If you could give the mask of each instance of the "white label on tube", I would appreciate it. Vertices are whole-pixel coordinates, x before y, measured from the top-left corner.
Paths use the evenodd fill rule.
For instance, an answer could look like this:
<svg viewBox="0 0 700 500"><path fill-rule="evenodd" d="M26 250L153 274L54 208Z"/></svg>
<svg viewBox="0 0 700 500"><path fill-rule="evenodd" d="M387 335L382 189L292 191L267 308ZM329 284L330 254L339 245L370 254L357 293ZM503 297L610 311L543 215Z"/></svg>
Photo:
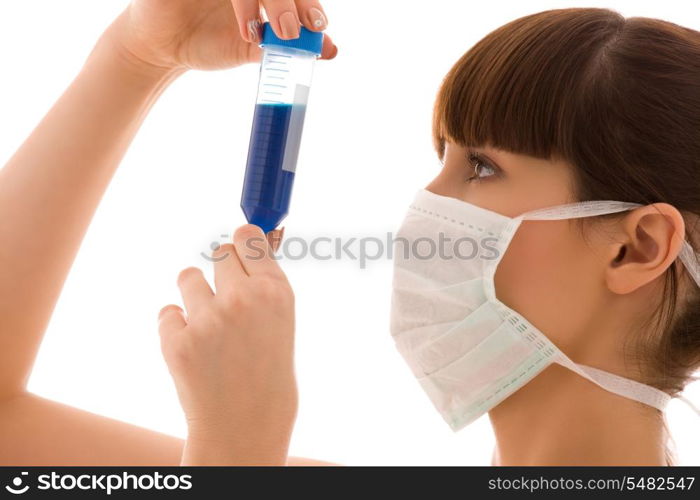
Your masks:
<svg viewBox="0 0 700 500"><path fill-rule="evenodd" d="M295 90L287 133L282 168L283 171L295 172L301 139L302 131L309 91L310 87L305 85L297 84Z"/></svg>

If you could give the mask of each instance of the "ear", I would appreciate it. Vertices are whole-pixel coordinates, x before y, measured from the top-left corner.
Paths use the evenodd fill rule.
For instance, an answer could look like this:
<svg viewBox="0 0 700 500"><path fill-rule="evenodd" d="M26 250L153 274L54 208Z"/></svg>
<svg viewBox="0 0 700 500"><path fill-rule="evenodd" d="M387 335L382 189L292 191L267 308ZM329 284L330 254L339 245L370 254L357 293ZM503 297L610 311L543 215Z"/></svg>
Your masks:
<svg viewBox="0 0 700 500"><path fill-rule="evenodd" d="M624 219L622 224L623 240L611 245L610 256L605 274L606 284L612 292L620 294L629 293L651 282L666 271L679 254L685 235L685 225L683 217L675 207L666 203L654 203L631 211Z"/></svg>

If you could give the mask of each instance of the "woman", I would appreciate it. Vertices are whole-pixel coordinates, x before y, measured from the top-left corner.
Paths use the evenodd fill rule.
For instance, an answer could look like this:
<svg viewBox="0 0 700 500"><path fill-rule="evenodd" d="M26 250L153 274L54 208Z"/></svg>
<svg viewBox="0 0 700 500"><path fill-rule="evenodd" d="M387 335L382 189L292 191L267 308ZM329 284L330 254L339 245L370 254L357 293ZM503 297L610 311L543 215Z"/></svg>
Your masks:
<svg viewBox="0 0 700 500"><path fill-rule="evenodd" d="M605 9L563 9L523 17L489 34L458 61L442 84L435 109L434 138L444 169L417 198L398 234L411 244L440 227L474 226L492 233L494 254L458 262L465 274L449 275L447 261L423 267L416 255L396 259L392 327L398 346L439 411L457 429L487 410L497 438L494 465L659 465L667 462L661 400L678 395L700 363L700 293L687 271L698 264L683 242L692 238L700 204L697 175L700 159L700 33L665 22L641 18L627 19ZM253 30L258 2L182 1L176 9L166 1L136 0L104 34L79 77L0 175L0 213L24 214L32 220L2 220L2 250L1 352L0 461L10 464L301 464L315 462L286 456L298 404L294 368L294 294L270 252L259 252L264 235L254 226L244 226L216 252L214 289L195 268L184 270L178 279L186 312L173 304L160 310L161 346L189 424L186 442L43 400L26 392L26 381L44 329L84 231L106 185L146 110L169 82L189 67L225 67L256 59ZM515 369L523 346L513 329L505 347L496 342L492 347L506 357L467 357L472 346L481 354L487 342L470 342L476 332L491 343L490 321L506 323L503 318L516 319L536 341L560 357L538 364L515 389L505 389L503 366ZM581 219L510 222L511 218L538 209L587 200L617 200L619 212ZM310 29L326 27L318 3L262 2L277 34L291 33L280 14L287 9ZM464 403L473 395L463 387L494 387L492 399L476 398L467 415ZM485 304L501 304L501 314L472 321ZM40 226L42 243L23 235ZM505 360L502 366L485 366L482 359ZM328 41L323 56L332 57L336 52ZM88 102L109 108L94 110L79 105ZM470 377L453 378L455 366ZM40 259L48 247L55 259ZM181 31L185 20L196 28ZM48 283L38 291L33 283Z"/></svg>

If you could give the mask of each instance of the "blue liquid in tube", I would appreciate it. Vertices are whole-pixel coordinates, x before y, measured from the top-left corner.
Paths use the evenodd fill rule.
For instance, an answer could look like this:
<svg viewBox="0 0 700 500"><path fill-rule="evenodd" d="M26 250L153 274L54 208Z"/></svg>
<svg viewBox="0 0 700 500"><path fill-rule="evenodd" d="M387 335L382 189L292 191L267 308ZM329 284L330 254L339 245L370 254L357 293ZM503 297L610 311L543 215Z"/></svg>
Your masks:
<svg viewBox="0 0 700 500"><path fill-rule="evenodd" d="M284 40L277 38L269 24L264 23L262 41L260 45L263 49L255 108L240 206L248 222L257 225L266 233L276 228L288 214L308 97L310 88L314 62L321 52L323 37L321 32L313 32L302 27L298 39Z"/></svg>
<svg viewBox="0 0 700 500"><path fill-rule="evenodd" d="M241 206L248 222L259 226L266 233L276 228L288 213L295 174L295 168L306 106L283 103L258 103L255 108L247 161L246 174L244 179Z"/></svg>

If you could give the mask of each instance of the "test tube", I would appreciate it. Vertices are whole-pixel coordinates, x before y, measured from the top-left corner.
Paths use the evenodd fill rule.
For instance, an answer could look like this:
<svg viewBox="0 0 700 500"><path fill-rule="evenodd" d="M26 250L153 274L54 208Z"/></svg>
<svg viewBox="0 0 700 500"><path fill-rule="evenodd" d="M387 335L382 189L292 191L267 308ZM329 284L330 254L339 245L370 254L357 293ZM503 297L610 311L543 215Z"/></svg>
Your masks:
<svg viewBox="0 0 700 500"><path fill-rule="evenodd" d="M263 35L260 45L263 49L260 69L258 89L241 200L241 207L248 222L259 226L266 233L276 228L288 213L314 63L321 52L323 34L301 27L300 35L297 39L284 40L277 37L267 21L263 26Z"/></svg>

